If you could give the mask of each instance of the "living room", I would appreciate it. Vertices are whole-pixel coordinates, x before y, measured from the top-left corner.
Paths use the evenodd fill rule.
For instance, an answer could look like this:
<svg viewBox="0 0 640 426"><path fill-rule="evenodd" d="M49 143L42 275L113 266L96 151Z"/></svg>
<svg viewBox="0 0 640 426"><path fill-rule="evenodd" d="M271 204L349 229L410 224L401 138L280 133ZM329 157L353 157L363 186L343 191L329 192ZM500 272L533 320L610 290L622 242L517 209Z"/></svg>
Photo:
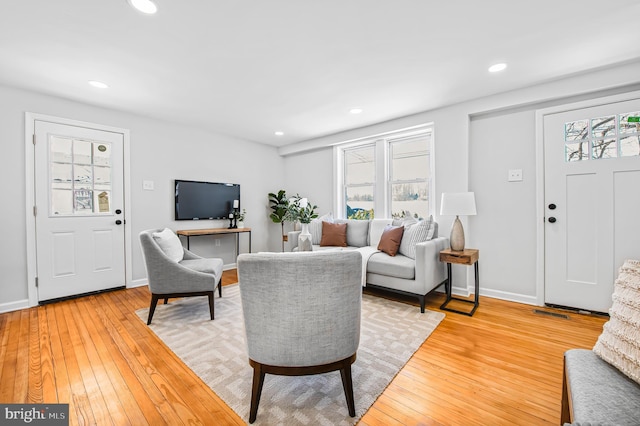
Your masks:
<svg viewBox="0 0 640 426"><path fill-rule="evenodd" d="M252 251L280 251L280 227L269 220L267 194L281 189L309 197L321 213L333 211L336 200L334 145L419 125L428 125L433 127L433 213L439 224L441 235L447 235L454 217L440 216L438 203L442 193L473 191L476 197L478 212L477 216L463 217L468 246L481 249L481 296L536 306L544 305L544 238L539 221L544 215L541 182L540 145L536 113L541 110L592 101L605 97L637 98L640 82L640 60L632 48L623 53L567 70L561 75L550 75L531 84L520 84L515 77L507 83L499 83L500 74L488 77L494 92L473 98L457 97L459 91L476 89L463 86L449 90L454 102L442 101L439 106L355 126L343 130L301 139L285 145L271 133L263 139L228 135L227 128L215 131L203 126L147 116L143 111L107 106L100 100L79 99L64 95L67 86L57 86L54 94L42 83L27 86L13 77L0 77L0 111L3 117L0 135L8 162L0 172L7 200L15 200L19 207L0 213L6 226L2 243L0 312L11 312L37 305L32 295L36 290L29 258L35 250L28 233L31 207L27 174L29 161L25 150L26 112L127 129L129 133L126 191L129 204L125 210L128 239L127 247L126 287L134 287L146 284L146 272L137 236L144 229L167 227L174 229L203 227L203 223L183 225L173 219L173 181L179 179L239 183L242 189L241 204L247 212L246 225L252 228ZM194 250L206 256L223 256L228 267L234 267L234 241L226 237L217 248L207 239L195 243ZM455 292L466 296L472 288L473 274L464 267L454 269ZM1 52L17 37L7 33L11 13L3 14ZM10 70L22 62L22 56L5 56L1 67ZM630 24L620 42L638 39L637 26ZM506 173L514 168L522 171L522 182L508 182ZM227 227L228 221L211 221L206 227ZM38 47L30 46L24 55L37 55ZM634 8L637 17L637 6L620 1L618 7ZM143 189L143 181L153 181L153 190ZM47 76L33 69L31 80ZM505 72L517 72L518 65L513 63ZM640 258L640 253L627 253L628 257ZM241 251L247 251L246 241L241 241ZM631 228L627 232L637 235L638 230ZM486 70L483 57L481 72Z"/></svg>

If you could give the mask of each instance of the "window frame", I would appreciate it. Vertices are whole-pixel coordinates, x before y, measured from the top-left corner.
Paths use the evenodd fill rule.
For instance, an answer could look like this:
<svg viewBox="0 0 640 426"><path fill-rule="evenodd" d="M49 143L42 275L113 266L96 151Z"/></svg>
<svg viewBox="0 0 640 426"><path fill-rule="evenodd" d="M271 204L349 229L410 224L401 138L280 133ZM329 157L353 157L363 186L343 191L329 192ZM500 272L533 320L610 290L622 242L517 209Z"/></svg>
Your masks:
<svg viewBox="0 0 640 426"><path fill-rule="evenodd" d="M426 179L418 178L410 182L426 182L428 193L428 210L427 215L433 215L435 206L432 201L435 189L434 180L434 158L433 154L434 134L432 125L421 125L416 128L400 130L382 135L367 137L334 145L334 168L335 172L334 193L334 210L336 218L346 218L346 173L345 152L369 145L374 145L375 179L373 183L374 191L374 218L391 218L391 188L392 184L400 182L405 183L409 181L391 181L391 143L400 142L418 137L428 137L427 148L430 173Z"/></svg>

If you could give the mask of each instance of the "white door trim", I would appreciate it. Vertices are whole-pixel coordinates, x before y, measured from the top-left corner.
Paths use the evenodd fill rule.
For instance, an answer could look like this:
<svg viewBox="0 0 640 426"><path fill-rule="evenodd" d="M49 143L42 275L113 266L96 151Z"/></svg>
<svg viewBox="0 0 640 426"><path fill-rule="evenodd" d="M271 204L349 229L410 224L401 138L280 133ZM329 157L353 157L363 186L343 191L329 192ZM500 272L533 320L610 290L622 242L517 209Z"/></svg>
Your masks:
<svg viewBox="0 0 640 426"><path fill-rule="evenodd" d="M640 91L634 91L626 93L598 98L536 110L535 116L536 160L536 264L536 304L542 307L545 303L545 290L544 286L545 268L545 215L544 172L545 168L544 157L544 120L545 116L575 110L636 99L640 96Z"/></svg>
<svg viewBox="0 0 640 426"><path fill-rule="evenodd" d="M124 230L125 234L125 285L130 288L132 281L131 224L130 157L130 133L128 129L119 128L92 123L29 112L25 112L25 145L26 195L25 199L27 263L27 277L28 299L30 308L38 305L38 298L36 284L37 261L36 252L36 236L35 217L33 213L35 202L35 171L34 167L35 151L33 141L33 136L35 132L35 121L42 121L112 132L122 134L124 142L123 153L124 183L124 220L127 225Z"/></svg>

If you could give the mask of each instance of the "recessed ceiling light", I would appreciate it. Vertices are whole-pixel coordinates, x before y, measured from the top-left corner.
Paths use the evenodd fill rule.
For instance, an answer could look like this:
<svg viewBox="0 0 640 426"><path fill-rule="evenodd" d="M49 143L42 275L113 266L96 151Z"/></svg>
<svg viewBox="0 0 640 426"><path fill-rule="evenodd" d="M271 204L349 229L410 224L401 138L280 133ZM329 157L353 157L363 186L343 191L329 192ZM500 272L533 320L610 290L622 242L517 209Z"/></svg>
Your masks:
<svg viewBox="0 0 640 426"><path fill-rule="evenodd" d="M355 107L357 108L352 108L349 112L352 114L359 114L363 112L364 111L360 108Z"/></svg>
<svg viewBox="0 0 640 426"><path fill-rule="evenodd" d="M153 14L157 12L157 7L155 3L150 0L128 0L129 4L139 11L146 14Z"/></svg>
<svg viewBox="0 0 640 426"><path fill-rule="evenodd" d="M507 68L507 64L505 63L498 63L489 67L488 71L493 73L502 71Z"/></svg>
<svg viewBox="0 0 640 426"><path fill-rule="evenodd" d="M284 132L280 131L276 131L273 133L277 136L283 136L284 134Z"/></svg>
<svg viewBox="0 0 640 426"><path fill-rule="evenodd" d="M102 89L106 89L110 87L109 86L102 82L93 80L88 82L91 86Z"/></svg>

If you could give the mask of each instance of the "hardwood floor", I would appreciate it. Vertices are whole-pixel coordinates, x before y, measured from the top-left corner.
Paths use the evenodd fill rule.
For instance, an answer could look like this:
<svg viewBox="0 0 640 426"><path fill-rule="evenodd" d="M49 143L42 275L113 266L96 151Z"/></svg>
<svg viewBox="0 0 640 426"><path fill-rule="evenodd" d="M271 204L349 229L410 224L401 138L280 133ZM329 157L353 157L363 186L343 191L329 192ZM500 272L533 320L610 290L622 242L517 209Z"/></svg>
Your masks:
<svg viewBox="0 0 640 426"><path fill-rule="evenodd" d="M147 288L143 287L100 294L0 315L0 403L70 403L70 424L125 425L197 424L212 425L244 424L241 419L165 346L133 312L149 305L150 297ZM450 313L405 366L360 421L359 425L530 425L559 424L563 352L570 348L591 348L607 319L481 297L479 308L473 317ZM427 309L437 310L444 298L438 294L428 298ZM237 279L235 270L224 272L223 284L235 283ZM535 309L567 315L568 319L534 313Z"/></svg>

